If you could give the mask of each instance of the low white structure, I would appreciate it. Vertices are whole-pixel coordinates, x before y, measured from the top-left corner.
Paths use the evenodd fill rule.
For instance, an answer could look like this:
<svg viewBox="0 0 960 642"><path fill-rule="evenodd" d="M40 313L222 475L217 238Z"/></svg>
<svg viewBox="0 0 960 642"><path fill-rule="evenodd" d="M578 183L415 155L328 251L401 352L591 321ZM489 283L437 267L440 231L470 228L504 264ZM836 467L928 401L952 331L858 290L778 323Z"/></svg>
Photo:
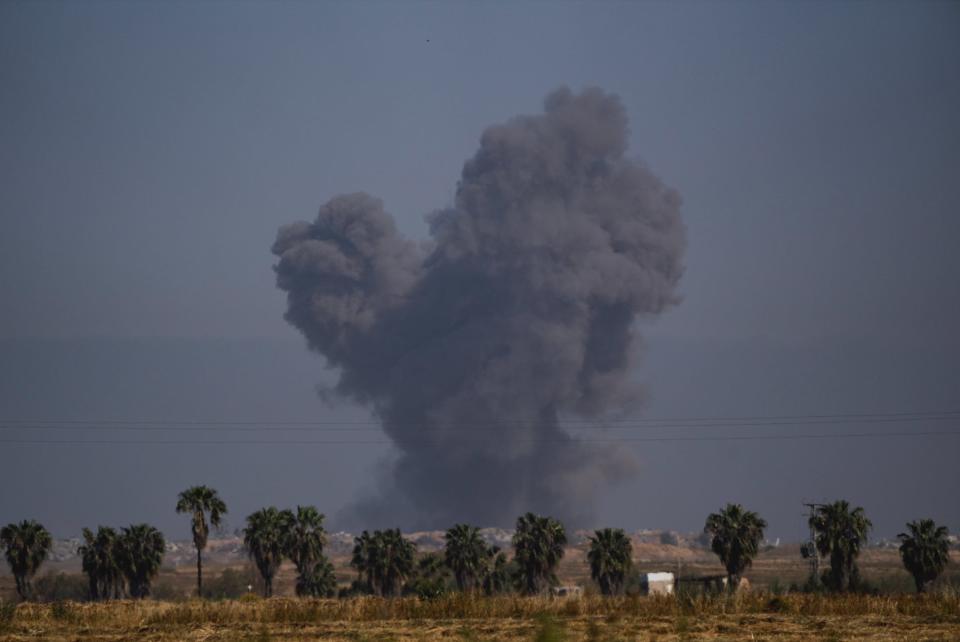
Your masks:
<svg viewBox="0 0 960 642"><path fill-rule="evenodd" d="M675 581L674 574L670 572L657 572L641 574L640 578L641 592L645 595L669 595L673 594Z"/></svg>
<svg viewBox="0 0 960 642"><path fill-rule="evenodd" d="M574 585L570 586L557 586L551 588L551 594L558 597L580 597L582 594L582 587Z"/></svg>

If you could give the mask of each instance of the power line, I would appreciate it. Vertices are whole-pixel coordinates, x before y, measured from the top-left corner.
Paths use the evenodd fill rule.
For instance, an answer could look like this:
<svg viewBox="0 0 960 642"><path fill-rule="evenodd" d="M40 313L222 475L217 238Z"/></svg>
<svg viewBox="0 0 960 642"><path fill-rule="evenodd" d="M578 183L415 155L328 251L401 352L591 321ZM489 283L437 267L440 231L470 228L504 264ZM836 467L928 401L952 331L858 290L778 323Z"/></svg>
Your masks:
<svg viewBox="0 0 960 642"><path fill-rule="evenodd" d="M839 414L718 417L600 420L558 420L557 425L572 429L632 430L658 428L715 428L730 427L741 428L845 424L872 424L901 423L913 421L960 421L960 411L939 411L935 412L889 413L857 413ZM329 432L381 431L381 422L372 420L358 421L263 421L135 420L62 420L10 419L0 421L0 430L34 429L45 430L191 431L196 430L242 432L275 431ZM472 422L445 422L441 424L414 422L395 422L392 426L447 431L458 428L523 425L536 424L539 420L491 420Z"/></svg>
<svg viewBox="0 0 960 642"><path fill-rule="evenodd" d="M516 442L533 444L550 443L565 445L576 445L584 443L627 443L754 441L775 441L817 439L849 439L951 436L960 436L960 431L905 431L899 432L874 432L776 435L644 437L597 438L517 439ZM183 440L118 440L112 439L74 440L0 439L3 444L66 445L273 445L389 445L395 442L388 440ZM487 442L479 439L470 440L428 439L403 439L403 444L421 443L443 445L452 441L463 444L482 444Z"/></svg>
<svg viewBox="0 0 960 642"><path fill-rule="evenodd" d="M900 418L904 419L960 415L960 408L951 410L896 412L811 414L781 415L755 415L676 417L603 419L607 423L670 422L798 420L872 418ZM306 425L341 424L345 423L360 424L379 423L379 420L251 420L194 420L178 419L172 420L150 419L31 419L16 418L18 419L0 419L0 423L9 424L53 423L66 424L169 424L196 425L236 425L269 423L279 425ZM539 418L534 417L526 419L499 420L504 423L527 423L539 421ZM563 419L567 423L596 423L602 421L591 419Z"/></svg>

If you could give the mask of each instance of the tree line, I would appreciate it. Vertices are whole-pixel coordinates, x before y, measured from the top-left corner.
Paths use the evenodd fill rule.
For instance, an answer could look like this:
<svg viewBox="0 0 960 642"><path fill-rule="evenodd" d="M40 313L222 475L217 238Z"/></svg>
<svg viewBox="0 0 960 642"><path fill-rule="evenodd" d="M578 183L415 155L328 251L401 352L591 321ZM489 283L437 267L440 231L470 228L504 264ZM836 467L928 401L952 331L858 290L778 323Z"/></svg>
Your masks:
<svg viewBox="0 0 960 642"><path fill-rule="evenodd" d="M541 594L557 583L556 572L568 540L564 526L555 518L527 513L518 518L512 540L513 558L497 547L484 542L479 527L458 523L446 531L443 554L428 553L418 557L416 546L397 529L364 531L356 538L350 563L358 578L339 595L366 594L387 597L409 594L430 597L444 592L449 582L462 592ZM244 548L262 578L265 598L273 595L273 579L285 559L293 563L297 573L295 588L297 596L332 597L339 593L333 566L323 552L326 540L322 514L312 505L283 510L270 506L248 515L243 533ZM83 528L83 543L78 548L91 599L146 598L161 565L166 545L162 533L146 523L119 529L100 526L96 532ZM861 507L852 508L844 499L817 507L809 522L817 537L801 550L805 557L817 555L829 561L829 568L811 582L835 593L856 590L861 582L856 562L872 525ZM710 546L726 569L728 586L734 590L760 550L767 521L738 504L729 504L707 517L703 531L710 536ZM907 523L907 532L899 533L901 561L914 580L917 591L923 593L944 570L949 560L947 529L928 518ZM22 600L32 599L31 581L52 549L52 537L42 525L32 520L9 524L0 531L0 541ZM623 529L597 529L589 539L587 558L592 578L605 596L623 594L632 568L632 544ZM196 485L179 493L175 511L189 515L193 540L197 553L197 595L203 596L202 552L207 546L210 527L219 527L228 508L215 489Z"/></svg>

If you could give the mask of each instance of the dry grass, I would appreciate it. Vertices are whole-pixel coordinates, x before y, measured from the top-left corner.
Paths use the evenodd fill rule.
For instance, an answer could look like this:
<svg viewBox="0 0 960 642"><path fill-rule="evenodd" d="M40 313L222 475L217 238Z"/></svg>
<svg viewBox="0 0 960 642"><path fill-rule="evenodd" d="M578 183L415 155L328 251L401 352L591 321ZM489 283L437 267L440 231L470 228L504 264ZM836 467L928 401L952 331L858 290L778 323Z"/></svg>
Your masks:
<svg viewBox="0 0 960 642"><path fill-rule="evenodd" d="M359 598L344 600L303 600L284 598L206 602L144 602L21 604L0 628L0 640L235 640L544 640L778 640L960 640L960 598L956 594L880 596L771 595L765 592L738 595L690 598L644 597L559 599L514 597L485 598L457 594L434 600Z"/></svg>
<svg viewBox="0 0 960 642"><path fill-rule="evenodd" d="M39 605L3 603L13 595L12 578L0 571L0 640L70 642L128 640L222 642L238 640L248 642L316 640L473 641L667 641L694 640L842 641L877 640L881 642L931 640L960 641L960 597L949 588L960 586L960 565L952 563L940 584L943 594L917 597L895 549L870 549L861 556L861 570L870 583L893 594L886 596L773 595L771 589L804 583L809 569L795 545L762 552L747 575L756 591L733 597L604 599L591 593L579 599L503 597L491 599L454 595L435 600L358 598L346 600L302 600L283 598L212 602L188 601L129 601L101 604L66 602ZM680 570L685 574L722 573L716 558L707 551L652 545L637 548L636 568L643 571ZM579 583L591 590L582 547L570 547L558 573L563 583ZM189 594L196 580L193 567L165 568L156 584L168 587L170 596ZM292 595L294 571L286 564L278 579L278 591ZM345 559L335 559L341 584L355 577ZM79 573L76 565L53 566L52 570ZM215 578L224 566L210 565L208 577Z"/></svg>

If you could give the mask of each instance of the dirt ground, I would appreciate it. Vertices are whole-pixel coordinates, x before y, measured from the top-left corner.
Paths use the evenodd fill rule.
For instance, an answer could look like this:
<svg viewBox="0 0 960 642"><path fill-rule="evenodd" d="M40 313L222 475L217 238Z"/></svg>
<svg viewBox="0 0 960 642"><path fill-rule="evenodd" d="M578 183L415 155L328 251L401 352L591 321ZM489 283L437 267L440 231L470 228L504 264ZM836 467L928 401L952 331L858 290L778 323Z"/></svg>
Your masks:
<svg viewBox="0 0 960 642"><path fill-rule="evenodd" d="M820 618L804 621L784 616L758 616L754 617L713 617L680 621L675 618L625 619L614 623L598 622L588 619L560 619L546 626L534 620L492 621L437 621L382 623L360 623L340 622L294 625L201 625L186 627L160 627L129 629L109 627L60 628L36 627L0 635L3 641L44 640L55 642L134 640L156 641L193 640L207 642L288 640L292 641L325 640L333 642L367 640L400 641L443 640L570 640L656 640L660 641L701 640L764 640L790 642L803 640L844 641L869 640L881 642L954 641L960 639L960 625L956 622L930 622L917 618L901 618L891 621L884 618Z"/></svg>

